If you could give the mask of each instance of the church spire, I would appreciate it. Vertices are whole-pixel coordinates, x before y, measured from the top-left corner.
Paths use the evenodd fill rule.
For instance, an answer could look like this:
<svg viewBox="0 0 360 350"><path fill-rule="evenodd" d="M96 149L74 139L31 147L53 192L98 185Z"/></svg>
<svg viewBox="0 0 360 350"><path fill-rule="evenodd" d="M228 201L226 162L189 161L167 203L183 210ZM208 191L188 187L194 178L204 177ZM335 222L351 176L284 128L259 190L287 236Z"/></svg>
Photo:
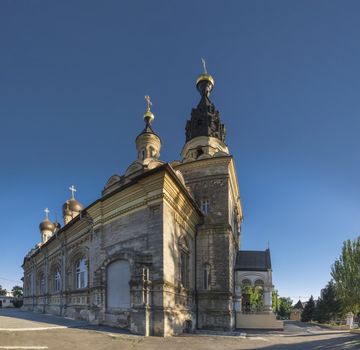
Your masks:
<svg viewBox="0 0 360 350"><path fill-rule="evenodd" d="M159 161L161 145L161 141L158 135L153 131L152 127L152 123L154 119L154 115L151 111L152 103L149 96L145 94L145 98L147 105L144 115L145 127L142 131L136 138L135 142L138 155L137 159L128 167L125 173L125 176L133 175L145 171L152 169L164 163L165 162Z"/></svg>
<svg viewBox="0 0 360 350"><path fill-rule="evenodd" d="M228 155L228 150L225 141L226 130L224 124L221 123L220 114L213 103L210 99L210 94L214 88L215 82L213 77L208 73L205 60L202 58L203 72L197 78L196 83L196 87L199 92L201 97L197 107L192 109L190 120L187 121L185 131L186 129L186 142L181 153L185 161L207 158L215 156Z"/></svg>
<svg viewBox="0 0 360 350"><path fill-rule="evenodd" d="M147 104L147 108L144 115L145 128L136 139L136 145L138 153L138 160L141 162L145 162L149 159L158 159L160 154L161 143L160 139L153 130L151 125L154 119L154 115L151 111L152 102L149 95L145 95L145 99Z"/></svg>
<svg viewBox="0 0 360 350"><path fill-rule="evenodd" d="M201 98L196 108L193 109L191 115L191 119L187 121L186 128L186 142L196 137L201 136L214 137L225 143L225 135L226 133L224 124L221 124L220 118L220 114L210 99L210 94L214 87L215 83L214 79L207 71L205 59L202 59L203 69L203 73L199 75L196 81L196 87L200 94Z"/></svg>

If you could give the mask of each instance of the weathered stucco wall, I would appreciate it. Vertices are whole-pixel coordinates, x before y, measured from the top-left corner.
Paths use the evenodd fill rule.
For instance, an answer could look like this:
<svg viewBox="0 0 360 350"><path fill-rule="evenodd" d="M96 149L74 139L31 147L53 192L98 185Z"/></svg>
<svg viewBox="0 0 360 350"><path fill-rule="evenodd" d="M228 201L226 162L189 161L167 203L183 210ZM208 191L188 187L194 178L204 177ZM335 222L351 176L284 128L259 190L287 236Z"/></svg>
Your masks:
<svg viewBox="0 0 360 350"><path fill-rule="evenodd" d="M29 258L25 260L24 267L25 281L29 280L29 286L26 291L24 308L40 312L47 312L70 317L84 319L96 324L107 324L122 327L140 334L167 335L179 333L183 331L185 321L191 319L192 293L178 285L178 238L183 235L188 239L191 259L190 273L193 273L194 257L194 232L199 217L188 195L184 195L184 190L165 170L136 181L130 186L106 196L87 209L83 216L75 219L62 229L57 236L52 238ZM128 282L130 293L130 306L122 305L107 305L107 289L111 286L108 273L108 265L121 260L128 262L130 277ZM75 263L81 256L87 260L88 274L88 287L80 289L75 288ZM54 264L58 265L62 272L61 291L55 293L52 282L53 276L51 271ZM38 277L41 272L46 276L46 289L40 292ZM110 295L116 299L116 291L112 290Z"/></svg>
<svg viewBox="0 0 360 350"><path fill-rule="evenodd" d="M196 239L197 251L196 267L197 271L198 309L198 325L200 329L210 329L231 330L234 326L233 297L234 295L233 274L236 252L239 247L239 232L241 213L237 183L231 156L205 159L199 161L184 163L177 166L184 176L187 185L190 189L199 205L202 206L203 201L208 201L208 211L204 216L204 223L198 227ZM207 264L210 268L210 282L207 290L204 289L204 269Z"/></svg>

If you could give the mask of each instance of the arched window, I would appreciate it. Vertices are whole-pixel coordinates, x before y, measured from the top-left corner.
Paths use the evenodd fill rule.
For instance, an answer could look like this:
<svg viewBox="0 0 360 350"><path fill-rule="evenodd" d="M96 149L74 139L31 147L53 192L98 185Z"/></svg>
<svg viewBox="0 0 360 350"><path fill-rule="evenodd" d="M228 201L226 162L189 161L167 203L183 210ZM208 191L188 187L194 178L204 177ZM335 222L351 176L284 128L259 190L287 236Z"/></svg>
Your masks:
<svg viewBox="0 0 360 350"><path fill-rule="evenodd" d="M60 269L58 266L55 270L54 274L53 278L54 276L54 290L55 292L59 292L61 288L61 276Z"/></svg>
<svg viewBox="0 0 360 350"><path fill-rule="evenodd" d="M242 284L243 286L250 285L251 285L251 281L248 279L244 279L243 281L242 279Z"/></svg>
<svg viewBox="0 0 360 350"><path fill-rule="evenodd" d="M179 245L180 255L180 281L183 287L188 288L189 286L189 250L188 245L185 239L183 237L180 241Z"/></svg>
<svg viewBox="0 0 360 350"><path fill-rule="evenodd" d="M264 285L264 281L260 279L257 279L254 284L255 286L259 286L263 287Z"/></svg>
<svg viewBox="0 0 360 350"><path fill-rule="evenodd" d="M130 266L128 260L116 260L108 265L107 270L107 309L117 309L130 308L130 288L129 284L130 280Z"/></svg>
<svg viewBox="0 0 360 350"><path fill-rule="evenodd" d="M209 264L205 264L203 270L203 286L204 290L209 290L210 288L210 266Z"/></svg>
<svg viewBox="0 0 360 350"><path fill-rule="evenodd" d="M86 288L88 284L88 280L87 265L85 258L82 258L78 260L75 266L76 285L76 289Z"/></svg>
<svg viewBox="0 0 360 350"><path fill-rule="evenodd" d="M207 199L203 199L201 202L201 209L204 214L208 214L210 210L210 201Z"/></svg>
<svg viewBox="0 0 360 350"><path fill-rule="evenodd" d="M150 157L155 157L156 156L156 152L154 147L152 146L150 146Z"/></svg>

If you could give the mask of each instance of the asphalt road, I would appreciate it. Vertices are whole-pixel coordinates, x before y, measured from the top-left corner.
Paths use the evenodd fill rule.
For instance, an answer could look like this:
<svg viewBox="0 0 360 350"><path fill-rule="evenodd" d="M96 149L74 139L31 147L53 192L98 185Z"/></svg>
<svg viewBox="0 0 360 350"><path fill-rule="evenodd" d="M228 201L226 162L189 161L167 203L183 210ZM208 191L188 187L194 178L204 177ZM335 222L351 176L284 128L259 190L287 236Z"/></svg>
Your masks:
<svg viewBox="0 0 360 350"><path fill-rule="evenodd" d="M135 336L113 328L91 326L84 322L71 320L53 316L33 313L15 309L0 309L0 349L61 349L82 350L103 349L110 350L115 349L128 350L178 350L182 349L207 350L223 349L230 350L252 349L283 350L347 350L360 349L360 335L354 334L344 331L331 331L315 326L294 322L286 322L285 332L244 331L235 336L205 335L188 335L164 338Z"/></svg>

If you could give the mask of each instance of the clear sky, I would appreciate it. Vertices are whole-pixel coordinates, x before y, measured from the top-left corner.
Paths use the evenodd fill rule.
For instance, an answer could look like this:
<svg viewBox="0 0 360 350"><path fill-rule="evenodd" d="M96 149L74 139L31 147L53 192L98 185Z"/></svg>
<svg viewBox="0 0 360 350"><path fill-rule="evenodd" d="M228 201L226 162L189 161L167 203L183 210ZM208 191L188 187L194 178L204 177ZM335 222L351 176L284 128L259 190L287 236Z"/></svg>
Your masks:
<svg viewBox="0 0 360 350"><path fill-rule="evenodd" d="M61 216L61 206L70 195L68 187L73 184L78 188L77 198L86 205L97 199L108 178L115 173L122 173L136 157L134 139L143 127L144 95L151 94L155 116L154 128L161 137L163 144L161 158L167 161L178 159L185 137L185 122L200 98L194 85L197 76L202 70L200 57L206 57L209 72L216 78L212 98L227 128L227 144L235 158L244 213L241 249L265 249L269 241L272 255L274 283L280 295L306 299L312 294L316 296L330 278L330 266L339 255L342 242L360 235L360 69L360 1L304 0L264 1L106 1L0 0L0 220L0 284L10 289L21 277L23 255L41 239L38 229L45 207Z"/></svg>

